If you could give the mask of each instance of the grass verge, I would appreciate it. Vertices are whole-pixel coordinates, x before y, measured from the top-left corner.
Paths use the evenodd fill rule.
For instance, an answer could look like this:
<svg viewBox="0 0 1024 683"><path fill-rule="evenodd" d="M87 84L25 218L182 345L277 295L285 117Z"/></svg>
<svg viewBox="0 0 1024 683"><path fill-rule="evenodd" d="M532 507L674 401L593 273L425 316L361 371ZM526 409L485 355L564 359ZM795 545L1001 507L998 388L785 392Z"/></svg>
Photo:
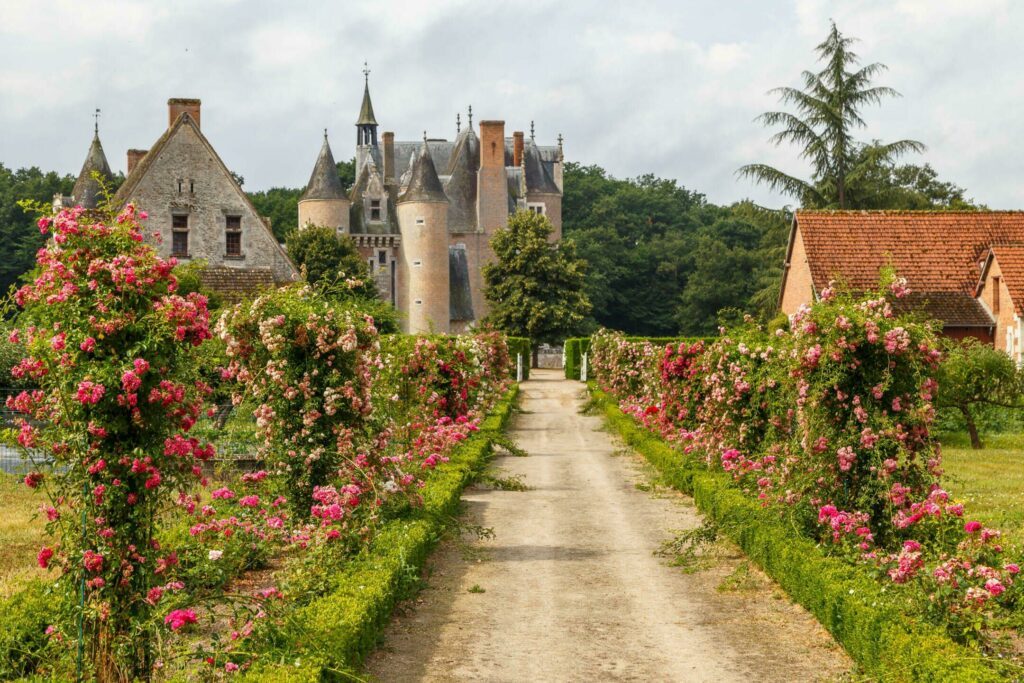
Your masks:
<svg viewBox="0 0 1024 683"><path fill-rule="evenodd" d="M797 602L813 614L868 675L879 680L901 682L932 681L967 681L983 683L1009 680L999 663L984 658L983 654L956 643L938 628L917 619L889 595L870 574L839 559L826 556L813 541L797 534L783 519L736 489L725 474L709 471L622 413L615 401L590 383L591 398L610 428L653 465L667 484L692 495L699 509L717 525Z"/></svg>

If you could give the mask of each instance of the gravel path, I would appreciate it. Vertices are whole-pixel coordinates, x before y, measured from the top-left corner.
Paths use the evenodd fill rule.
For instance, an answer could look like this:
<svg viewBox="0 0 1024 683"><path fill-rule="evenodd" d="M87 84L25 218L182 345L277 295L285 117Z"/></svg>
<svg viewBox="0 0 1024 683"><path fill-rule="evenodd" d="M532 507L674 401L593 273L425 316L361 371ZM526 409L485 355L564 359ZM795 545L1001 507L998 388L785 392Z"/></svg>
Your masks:
<svg viewBox="0 0 1024 683"><path fill-rule="evenodd" d="M699 571L687 572L655 553L664 542L701 523L691 499L654 484L640 459L602 430L600 417L581 415L582 384L562 380L558 371L534 371L534 378L522 385L521 409L509 433L530 454L527 458L500 457L494 462L500 476L518 475L531 490L511 491L474 487L465 492L466 521L493 528L494 539L469 543L446 542L434 556L426 589L393 619L382 646L366 663L370 678L381 681L577 681L606 680L667 681L816 681L845 679L852 664L815 620L788 599L733 548L722 543L709 553Z"/></svg>

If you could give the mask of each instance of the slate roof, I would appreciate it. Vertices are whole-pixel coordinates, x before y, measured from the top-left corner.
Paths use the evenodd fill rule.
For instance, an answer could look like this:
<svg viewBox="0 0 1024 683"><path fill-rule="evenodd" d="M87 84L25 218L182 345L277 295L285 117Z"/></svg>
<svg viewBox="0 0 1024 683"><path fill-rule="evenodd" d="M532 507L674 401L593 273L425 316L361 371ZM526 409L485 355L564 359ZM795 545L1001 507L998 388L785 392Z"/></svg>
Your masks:
<svg viewBox="0 0 1024 683"><path fill-rule="evenodd" d="M976 290L976 296L980 295L990 267L993 261L998 263L1001 274L1001 282L1006 285L1013 303L1014 311L1019 315L1024 315L1024 244L1008 245L997 246L989 250Z"/></svg>
<svg viewBox="0 0 1024 683"><path fill-rule="evenodd" d="M948 326L991 326L994 322L975 297L981 264L992 246L1024 244L1024 212L1018 211L797 211L786 261L793 250L793 236L799 228L810 267L813 287L818 293L831 279L855 291L868 291L877 287L881 269L891 265L899 275L906 278L913 293L905 302L943 321Z"/></svg>
<svg viewBox="0 0 1024 683"><path fill-rule="evenodd" d="M79 175L73 187L72 194L74 203L88 209L97 208L101 194L101 185L92 175L94 171L99 173L108 182L112 177L112 173L105 155L97 131L93 139Z"/></svg>
<svg viewBox="0 0 1024 683"><path fill-rule="evenodd" d="M368 88L368 79L364 87L364 94L358 119L355 125L378 125L374 115L372 104Z"/></svg>
<svg viewBox="0 0 1024 683"><path fill-rule="evenodd" d="M427 142L423 141L418 155L415 159L412 166L408 185L399 197L398 202L427 202L448 201L439 178Z"/></svg>
<svg viewBox="0 0 1024 683"><path fill-rule="evenodd" d="M473 311L469 274L468 261L465 244L457 244L449 247L450 304L450 319L454 321L471 321L475 319Z"/></svg>
<svg viewBox="0 0 1024 683"><path fill-rule="evenodd" d="M526 184L528 192L543 194L561 194L551 174L544 164L539 149L531 138L525 145L523 162L525 167Z"/></svg>
<svg viewBox="0 0 1024 683"><path fill-rule="evenodd" d="M314 200L345 199L345 194L337 171L337 167L325 132L323 143L306 189L300 200Z"/></svg>
<svg viewBox="0 0 1024 683"><path fill-rule="evenodd" d="M449 201L449 206L447 219L449 232L474 232L477 228L477 194L478 190L477 173L480 162L480 153L479 140L472 129L466 128L457 138L447 166L445 170L447 177L443 182L446 195Z"/></svg>

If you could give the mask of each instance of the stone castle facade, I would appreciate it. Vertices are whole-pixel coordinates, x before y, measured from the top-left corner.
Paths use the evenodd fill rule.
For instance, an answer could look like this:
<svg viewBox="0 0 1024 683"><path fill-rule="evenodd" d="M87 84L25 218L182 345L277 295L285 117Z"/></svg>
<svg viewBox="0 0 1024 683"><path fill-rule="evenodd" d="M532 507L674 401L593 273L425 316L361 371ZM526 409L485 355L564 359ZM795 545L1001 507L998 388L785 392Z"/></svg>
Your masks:
<svg viewBox="0 0 1024 683"><path fill-rule="evenodd" d="M409 332L462 332L488 313L483 293L482 267L495 258L489 242L495 231L505 226L510 215L521 208L545 214L554 226L553 239L560 239L563 165L563 145L537 146L532 129L528 140L521 131L506 138L504 121L480 121L479 137L473 129L471 109L468 127L462 130L457 117L455 140L423 137L420 141L397 141L391 131L379 135L367 79L356 127L356 179L353 188L343 189L337 175L334 158L326 134L308 184L298 206L299 229L309 225L325 225L351 236L370 268L383 298L392 302L404 315L404 329Z"/></svg>
<svg viewBox="0 0 1024 683"><path fill-rule="evenodd" d="M298 207L298 226L325 225L351 237L367 262L382 297L401 311L405 332L464 332L488 313L483 293L482 267L495 258L489 241L515 211L525 209L547 215L554 227L553 239L560 239L563 162L562 144L541 146L520 131L506 138L504 121L480 121L478 137L471 124L462 130L457 117L455 140L425 138L411 142L396 141L393 132L379 134L366 79L356 130L356 181L352 188L342 188L327 134ZM175 98L168 101L168 127L148 150L128 149L126 179L114 197L119 206L131 202L147 212L146 231L161 256L174 257L184 263L201 260L207 265L201 277L208 286L231 298L259 288L296 280L300 275L282 247L201 130L201 101ZM71 196L54 198L55 207L80 205L95 209L102 197L95 175L112 178L97 130Z"/></svg>

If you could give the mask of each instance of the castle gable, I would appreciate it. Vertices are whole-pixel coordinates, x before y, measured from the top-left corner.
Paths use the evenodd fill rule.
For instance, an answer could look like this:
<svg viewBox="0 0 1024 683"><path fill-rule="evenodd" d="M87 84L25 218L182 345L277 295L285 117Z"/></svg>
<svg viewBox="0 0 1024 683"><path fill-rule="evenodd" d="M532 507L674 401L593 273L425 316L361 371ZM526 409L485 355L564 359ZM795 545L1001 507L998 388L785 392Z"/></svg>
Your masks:
<svg viewBox="0 0 1024 683"><path fill-rule="evenodd" d="M148 231L160 236L157 248L163 257L173 256L182 261L204 260L212 267L258 269L272 272L275 280L282 282L297 279L297 271L262 217L258 213L200 129L196 120L187 112L179 115L131 173L116 196L121 203L131 202L149 214L146 224Z"/></svg>

